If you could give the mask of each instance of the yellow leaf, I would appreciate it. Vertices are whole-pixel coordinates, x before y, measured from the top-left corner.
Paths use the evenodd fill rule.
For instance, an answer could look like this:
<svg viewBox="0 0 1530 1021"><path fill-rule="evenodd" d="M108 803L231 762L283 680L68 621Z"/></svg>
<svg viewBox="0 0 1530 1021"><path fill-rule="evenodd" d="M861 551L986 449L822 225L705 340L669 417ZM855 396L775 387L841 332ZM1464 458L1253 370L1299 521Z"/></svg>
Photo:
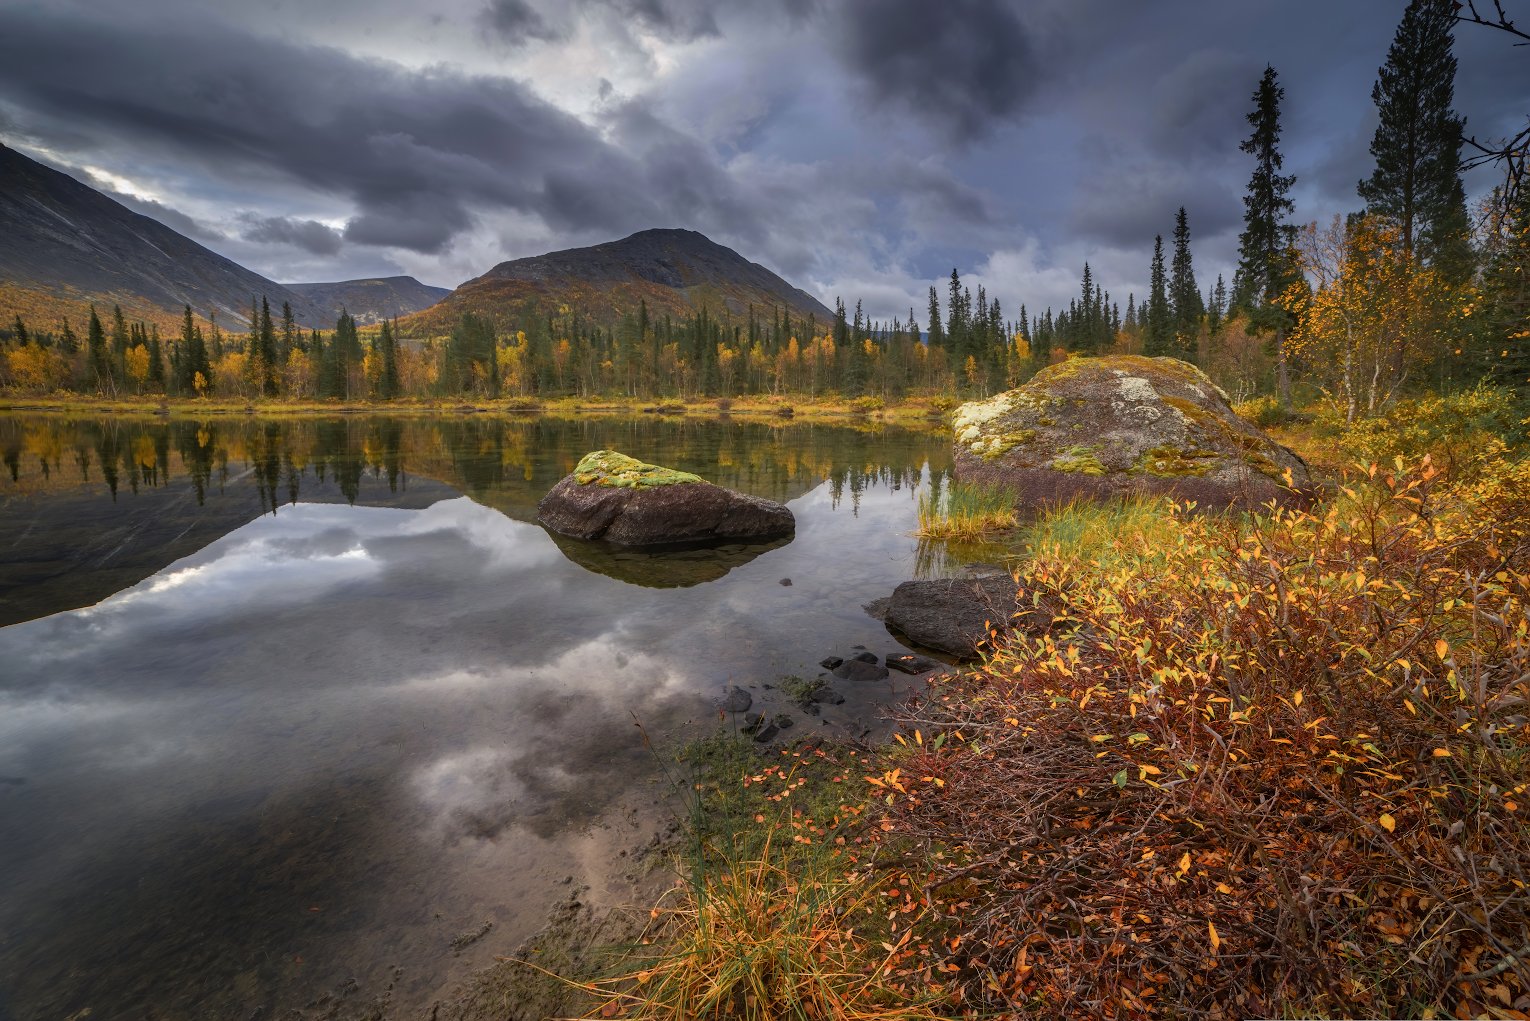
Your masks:
<svg viewBox="0 0 1530 1021"><path fill-rule="evenodd" d="M636 976L638 984L646 984L652 977L652 971L639 971Z"/></svg>
<svg viewBox="0 0 1530 1021"><path fill-rule="evenodd" d="M1435 644L1435 650L1439 659L1445 660L1449 651L1449 644L1443 639L1438 639Z"/></svg>
<svg viewBox="0 0 1530 1021"><path fill-rule="evenodd" d="M1293 704L1296 706L1300 706L1303 700L1303 693L1301 690L1297 690L1292 697Z"/></svg>
<svg viewBox="0 0 1530 1021"><path fill-rule="evenodd" d="M1443 748L1434 748L1431 754L1435 757L1451 757L1451 753L1449 749Z"/></svg>
<svg viewBox="0 0 1530 1021"><path fill-rule="evenodd" d="M1378 822L1389 834L1395 830L1396 823L1394 817L1386 812L1380 815Z"/></svg>
<svg viewBox="0 0 1530 1021"><path fill-rule="evenodd" d="M1218 893L1229 894L1233 892L1231 887L1224 883L1219 882L1216 888Z"/></svg>
<svg viewBox="0 0 1530 1021"><path fill-rule="evenodd" d="M1213 952L1219 951L1221 940L1213 922L1208 921L1208 930Z"/></svg>
<svg viewBox="0 0 1530 1021"><path fill-rule="evenodd" d="M1192 862L1190 852L1185 852L1179 861L1178 869L1181 874L1185 873L1190 869Z"/></svg>

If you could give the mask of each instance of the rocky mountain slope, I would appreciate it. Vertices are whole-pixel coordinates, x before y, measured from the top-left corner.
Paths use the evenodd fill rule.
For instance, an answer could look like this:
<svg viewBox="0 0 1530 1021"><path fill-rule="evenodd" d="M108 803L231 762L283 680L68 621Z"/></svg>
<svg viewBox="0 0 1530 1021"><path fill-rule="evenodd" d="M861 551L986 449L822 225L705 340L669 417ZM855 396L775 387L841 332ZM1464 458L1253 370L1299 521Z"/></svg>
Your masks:
<svg viewBox="0 0 1530 1021"><path fill-rule="evenodd" d="M688 317L704 307L715 316L745 317L751 304L759 314L769 316L771 307L790 309L795 317L815 316L824 323L833 315L819 300L769 270L692 230L653 228L614 242L505 262L459 287L437 305L406 318L401 326L407 336L446 333L466 312L491 319L500 330L524 329L528 321L577 312L583 321L611 327L646 303L651 317Z"/></svg>
<svg viewBox="0 0 1530 1021"><path fill-rule="evenodd" d="M219 255L157 221L137 213L71 177L0 144L0 313L7 321L18 312L41 328L53 329L64 315L79 323L91 301L99 307L121 304L130 317L175 323L187 303L202 317L215 310L220 321L235 330L243 329L253 295L265 295L275 309L288 300L303 325L333 325L333 318L320 305Z"/></svg>

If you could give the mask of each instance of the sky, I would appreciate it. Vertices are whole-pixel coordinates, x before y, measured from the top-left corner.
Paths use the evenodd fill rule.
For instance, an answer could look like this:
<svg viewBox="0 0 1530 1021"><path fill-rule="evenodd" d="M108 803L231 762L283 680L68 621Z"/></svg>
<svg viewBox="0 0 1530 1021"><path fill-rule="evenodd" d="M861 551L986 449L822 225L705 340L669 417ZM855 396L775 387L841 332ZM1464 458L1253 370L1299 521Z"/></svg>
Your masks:
<svg viewBox="0 0 1530 1021"><path fill-rule="evenodd" d="M0 141L66 171L265 276L284 283L401 274L451 288L508 259L607 241L653 226L697 229L833 304L836 295L879 319L925 313L928 290L957 268L974 289L983 284L1008 314L1067 306L1085 262L1124 309L1128 292L1144 293L1154 234L1171 235L1178 206L1186 207L1201 289L1233 271L1251 158L1237 150L1264 66L1280 74L1286 172L1295 174L1296 221L1321 220L1359 208L1354 185L1371 171L1372 86L1404 7L1403 0L941 0L133 0L0 0ZM1464 25L1456 30L1456 108L1480 136L1513 135L1530 105L1530 54L1500 32ZM1489 169L1467 175L1468 194L1485 194L1495 177Z"/></svg>

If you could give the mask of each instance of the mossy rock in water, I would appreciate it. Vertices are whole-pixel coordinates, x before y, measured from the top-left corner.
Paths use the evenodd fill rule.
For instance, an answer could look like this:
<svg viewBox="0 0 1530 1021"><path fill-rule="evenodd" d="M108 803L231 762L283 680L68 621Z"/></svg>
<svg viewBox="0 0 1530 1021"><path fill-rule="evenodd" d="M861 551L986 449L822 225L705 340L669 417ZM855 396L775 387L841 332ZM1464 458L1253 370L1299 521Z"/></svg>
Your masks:
<svg viewBox="0 0 1530 1021"><path fill-rule="evenodd" d="M603 450L589 454L538 503L538 522L556 533L578 539L602 540L619 546L661 548L736 543L766 542L794 534L795 522L792 512L781 504L718 487L693 474L645 463L618 452Z"/></svg>
<svg viewBox="0 0 1530 1021"><path fill-rule="evenodd" d="M1195 366L1177 359L1136 356L1076 357L1042 370L1028 384L983 401L965 403L953 413L956 476L963 481L1013 488L1020 503L1033 505L1133 493L1162 493L1208 506L1255 506L1272 501L1295 505L1307 501L1312 484L1304 461L1232 411L1226 394Z"/></svg>
<svg viewBox="0 0 1530 1021"><path fill-rule="evenodd" d="M617 488L648 488L662 486L699 483L704 482L698 475L646 463L616 451L600 450L585 455L574 469L573 477L578 485L596 485Z"/></svg>

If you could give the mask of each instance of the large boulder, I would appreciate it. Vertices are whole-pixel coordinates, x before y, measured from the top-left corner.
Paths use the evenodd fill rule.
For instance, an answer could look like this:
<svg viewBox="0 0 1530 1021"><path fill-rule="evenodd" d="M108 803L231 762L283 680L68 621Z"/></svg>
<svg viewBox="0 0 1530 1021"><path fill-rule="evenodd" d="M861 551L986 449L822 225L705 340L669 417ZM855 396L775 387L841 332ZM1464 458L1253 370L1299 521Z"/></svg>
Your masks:
<svg viewBox="0 0 1530 1021"><path fill-rule="evenodd" d="M1074 358L1042 370L1027 384L984 401L965 403L955 412L955 476L962 481L1013 488L1022 504L1039 505L1133 493L1161 493L1209 507L1299 504L1307 501L1312 483L1303 460L1231 410L1227 395L1196 367L1176 359L1133 356Z"/></svg>
<svg viewBox="0 0 1530 1021"><path fill-rule="evenodd" d="M600 450L588 455L538 503L538 521L554 532L580 539L597 539L627 547L657 547L767 541L794 533L795 521L789 509L777 503L715 486L692 474L644 463L614 451Z"/></svg>

